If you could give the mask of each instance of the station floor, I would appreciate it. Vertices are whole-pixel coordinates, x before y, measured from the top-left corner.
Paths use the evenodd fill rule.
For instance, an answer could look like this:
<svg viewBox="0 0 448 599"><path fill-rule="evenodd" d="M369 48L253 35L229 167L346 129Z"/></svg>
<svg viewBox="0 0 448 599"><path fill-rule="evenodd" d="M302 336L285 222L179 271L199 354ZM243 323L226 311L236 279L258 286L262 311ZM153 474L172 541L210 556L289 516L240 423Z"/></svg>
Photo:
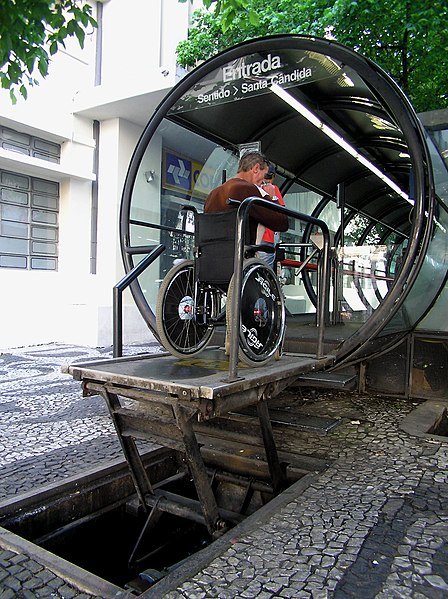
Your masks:
<svg viewBox="0 0 448 599"><path fill-rule="evenodd" d="M191 559L140 597L175 599L258 598L339 599L448 598L448 437L426 434L428 420L444 413L447 406L441 401L421 402L344 392L314 392L294 386L285 391L280 401L297 413L339 419L339 425L327 433L301 431L299 442L302 455L329 461L329 466L321 472L311 472L241 524ZM79 360L112 356L109 348L98 349L53 344L1 351L0 362L0 503L121 457L121 450L101 397L82 399L80 384L61 372L61 367ZM26 541L0 527L0 599L25 598L83 599L87 597L135 597ZM124 348L127 354L159 350L157 346Z"/></svg>

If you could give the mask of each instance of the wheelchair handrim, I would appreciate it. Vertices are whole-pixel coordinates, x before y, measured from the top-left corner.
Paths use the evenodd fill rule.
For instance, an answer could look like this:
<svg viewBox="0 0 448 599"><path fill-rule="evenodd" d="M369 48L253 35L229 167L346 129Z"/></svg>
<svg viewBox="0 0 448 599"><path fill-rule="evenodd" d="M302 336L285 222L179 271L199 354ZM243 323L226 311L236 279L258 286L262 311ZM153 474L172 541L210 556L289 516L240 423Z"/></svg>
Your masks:
<svg viewBox="0 0 448 599"><path fill-rule="evenodd" d="M285 325L285 311L282 293L274 273L268 266L260 263L253 263L246 268L243 273L242 292L243 300L241 310L240 348L249 359L254 362L264 362L274 356L282 342Z"/></svg>

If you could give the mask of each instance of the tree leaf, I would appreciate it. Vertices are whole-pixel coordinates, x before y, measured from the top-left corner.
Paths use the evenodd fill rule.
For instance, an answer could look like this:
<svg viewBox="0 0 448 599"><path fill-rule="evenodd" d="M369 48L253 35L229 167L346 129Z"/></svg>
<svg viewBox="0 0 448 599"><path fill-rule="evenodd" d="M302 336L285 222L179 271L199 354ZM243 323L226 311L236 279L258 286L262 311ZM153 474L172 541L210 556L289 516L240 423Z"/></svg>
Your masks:
<svg viewBox="0 0 448 599"><path fill-rule="evenodd" d="M11 83L9 79L5 73L1 72L0 73L1 86L3 89L7 89L11 87Z"/></svg>
<svg viewBox="0 0 448 599"><path fill-rule="evenodd" d="M38 69L41 75L45 78L48 73L48 58L45 52L39 57L38 62Z"/></svg>
<svg viewBox="0 0 448 599"><path fill-rule="evenodd" d="M80 47L83 48L84 46L85 36L85 32L82 28L78 27L76 27L75 32L75 34L78 40Z"/></svg>
<svg viewBox="0 0 448 599"><path fill-rule="evenodd" d="M69 36L74 34L75 33L75 29L77 24L76 20L72 19L66 23L66 31Z"/></svg>
<svg viewBox="0 0 448 599"><path fill-rule="evenodd" d="M258 27L260 20L258 14L258 13L253 10L249 10L248 14L251 25Z"/></svg>

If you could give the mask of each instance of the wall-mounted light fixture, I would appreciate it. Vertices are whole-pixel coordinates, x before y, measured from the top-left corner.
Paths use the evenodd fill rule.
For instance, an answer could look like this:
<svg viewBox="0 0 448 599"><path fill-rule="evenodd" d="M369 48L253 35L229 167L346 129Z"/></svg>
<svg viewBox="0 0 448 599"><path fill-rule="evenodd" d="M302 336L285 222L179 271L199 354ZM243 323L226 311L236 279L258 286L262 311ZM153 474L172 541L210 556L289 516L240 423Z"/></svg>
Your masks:
<svg viewBox="0 0 448 599"><path fill-rule="evenodd" d="M148 184L154 181L155 175L155 171L153 170L149 170L144 173L145 178Z"/></svg>

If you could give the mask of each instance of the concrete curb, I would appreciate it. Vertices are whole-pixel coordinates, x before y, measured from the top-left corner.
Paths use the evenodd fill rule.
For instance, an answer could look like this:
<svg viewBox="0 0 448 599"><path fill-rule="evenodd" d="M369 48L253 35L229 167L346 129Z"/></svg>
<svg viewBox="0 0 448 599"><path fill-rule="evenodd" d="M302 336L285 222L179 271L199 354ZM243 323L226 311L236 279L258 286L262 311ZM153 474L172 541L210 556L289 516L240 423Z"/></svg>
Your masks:
<svg viewBox="0 0 448 599"><path fill-rule="evenodd" d="M447 437L427 432L437 427L437 423L440 423L448 411L448 401L440 400L428 400L419 406L405 417L400 426L401 429L407 433L414 436L441 441L446 441Z"/></svg>

